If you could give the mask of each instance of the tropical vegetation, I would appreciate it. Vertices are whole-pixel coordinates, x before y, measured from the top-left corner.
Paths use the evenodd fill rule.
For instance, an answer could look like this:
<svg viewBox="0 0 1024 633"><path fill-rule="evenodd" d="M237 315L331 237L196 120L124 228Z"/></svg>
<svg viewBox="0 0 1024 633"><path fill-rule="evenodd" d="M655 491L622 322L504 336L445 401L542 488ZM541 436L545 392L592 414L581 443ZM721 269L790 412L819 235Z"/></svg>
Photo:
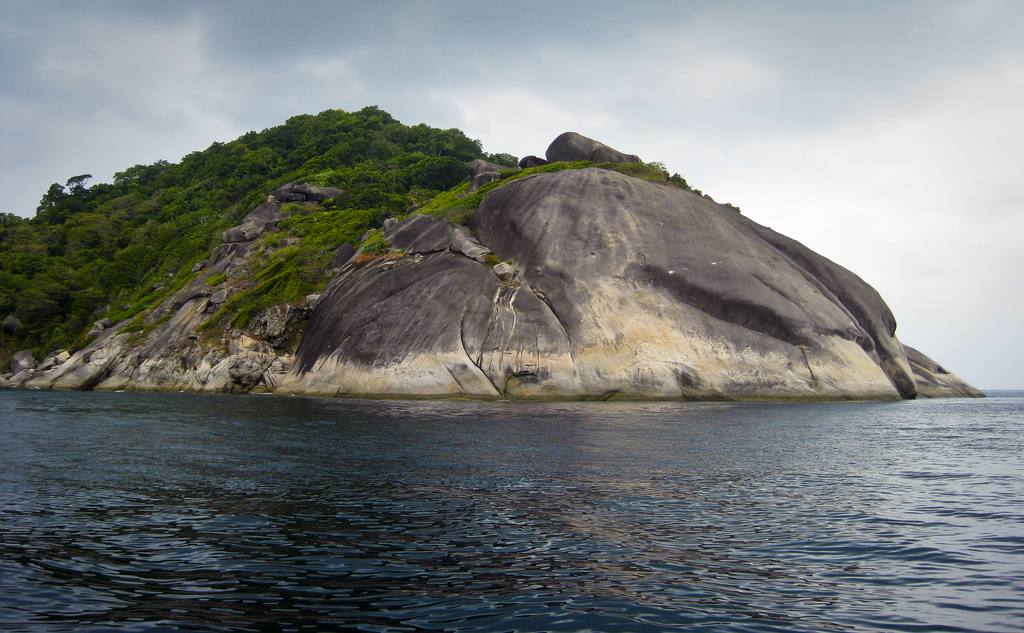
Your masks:
<svg viewBox="0 0 1024 633"><path fill-rule="evenodd" d="M243 328L261 309L318 291L329 280L331 253L345 242L358 247L365 237L364 254L380 256L389 250L381 229L384 220L417 210L467 225L485 193L511 179L538 172L585 167L592 163L561 163L525 170L516 169L518 158L507 154L488 154L460 130L404 125L376 106L355 112L333 110L290 118L283 124L190 154L177 163L161 162L131 167L115 175L112 183L89 184L90 174L77 175L48 187L32 219L0 213L0 319L12 314L22 324L13 331L0 332L0 361L19 349L32 349L37 359L56 349L80 349L93 323L105 317L113 323L134 318L130 327L143 331L143 313L196 279L198 264L221 242L221 236L283 184L297 182L341 189L345 193L321 204L305 203L285 206L292 215L260 239L250 266L206 279L209 285L233 284L234 293L206 326ZM478 157L508 167L500 180L469 193L465 165ZM689 188L680 175L669 176L662 164L599 165L658 182Z"/></svg>

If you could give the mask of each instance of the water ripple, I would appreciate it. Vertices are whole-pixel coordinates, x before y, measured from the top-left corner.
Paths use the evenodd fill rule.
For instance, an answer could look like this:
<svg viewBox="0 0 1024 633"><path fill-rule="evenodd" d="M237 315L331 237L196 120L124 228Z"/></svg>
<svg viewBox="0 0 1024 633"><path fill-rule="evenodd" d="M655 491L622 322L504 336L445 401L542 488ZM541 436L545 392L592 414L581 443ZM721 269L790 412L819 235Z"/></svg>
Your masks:
<svg viewBox="0 0 1024 633"><path fill-rule="evenodd" d="M706 631L1013 631L1024 621L1024 468L1021 464L1021 399L942 403L799 405L718 403L635 405L375 402L147 394L3 393L0 430L0 629L15 632L100 631L284 631L350 629L373 631L616 631L696 629Z"/></svg>

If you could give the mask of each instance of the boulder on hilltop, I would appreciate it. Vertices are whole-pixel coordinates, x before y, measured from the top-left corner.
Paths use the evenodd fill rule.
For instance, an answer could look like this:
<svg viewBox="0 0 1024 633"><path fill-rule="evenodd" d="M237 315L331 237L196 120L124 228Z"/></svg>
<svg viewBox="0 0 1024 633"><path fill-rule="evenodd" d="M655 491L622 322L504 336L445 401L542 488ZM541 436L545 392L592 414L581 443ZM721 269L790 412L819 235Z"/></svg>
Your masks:
<svg viewBox="0 0 1024 633"><path fill-rule="evenodd" d="M591 161L597 163L615 163L642 162L637 155L623 153L597 141L573 132L565 132L557 137L549 146L546 152L546 159L548 163L563 161Z"/></svg>

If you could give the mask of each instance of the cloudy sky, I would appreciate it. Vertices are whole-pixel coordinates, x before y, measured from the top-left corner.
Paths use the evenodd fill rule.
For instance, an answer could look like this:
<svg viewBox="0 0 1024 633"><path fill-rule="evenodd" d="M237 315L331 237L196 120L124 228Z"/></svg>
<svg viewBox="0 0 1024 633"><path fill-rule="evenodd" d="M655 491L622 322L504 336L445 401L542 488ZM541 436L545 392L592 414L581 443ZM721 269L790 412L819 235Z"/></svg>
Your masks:
<svg viewBox="0 0 1024 633"><path fill-rule="evenodd" d="M797 239L857 273L880 291L899 321L898 337L981 388L1024 388L1024 26L1024 4L1018 0L794 2L453 1L281 2L69 2L0 0L0 211L30 217L49 184L90 172L99 183L131 165L169 160L300 114L377 105L404 123L460 128L491 152L542 155L552 138L569 129L667 166L719 201L735 203L748 217Z"/></svg>

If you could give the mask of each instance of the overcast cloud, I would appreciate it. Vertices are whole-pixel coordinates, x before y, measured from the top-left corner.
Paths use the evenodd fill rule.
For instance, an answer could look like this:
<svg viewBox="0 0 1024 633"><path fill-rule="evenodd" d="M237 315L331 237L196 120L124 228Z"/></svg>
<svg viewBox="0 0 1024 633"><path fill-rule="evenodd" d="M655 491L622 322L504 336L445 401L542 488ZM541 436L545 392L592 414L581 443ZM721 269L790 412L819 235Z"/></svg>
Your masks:
<svg viewBox="0 0 1024 633"><path fill-rule="evenodd" d="M103 183L133 164L170 160L301 114L377 105L405 123L460 128L491 152L541 155L557 134L571 129L666 166L719 201L735 203L751 218L785 233L856 272L879 290L899 320L898 336L981 388L1024 388L1024 104L1024 4L1014 0L955 2L440 2L64 2L0 0L0 211L30 217L48 185L87 172Z"/></svg>

